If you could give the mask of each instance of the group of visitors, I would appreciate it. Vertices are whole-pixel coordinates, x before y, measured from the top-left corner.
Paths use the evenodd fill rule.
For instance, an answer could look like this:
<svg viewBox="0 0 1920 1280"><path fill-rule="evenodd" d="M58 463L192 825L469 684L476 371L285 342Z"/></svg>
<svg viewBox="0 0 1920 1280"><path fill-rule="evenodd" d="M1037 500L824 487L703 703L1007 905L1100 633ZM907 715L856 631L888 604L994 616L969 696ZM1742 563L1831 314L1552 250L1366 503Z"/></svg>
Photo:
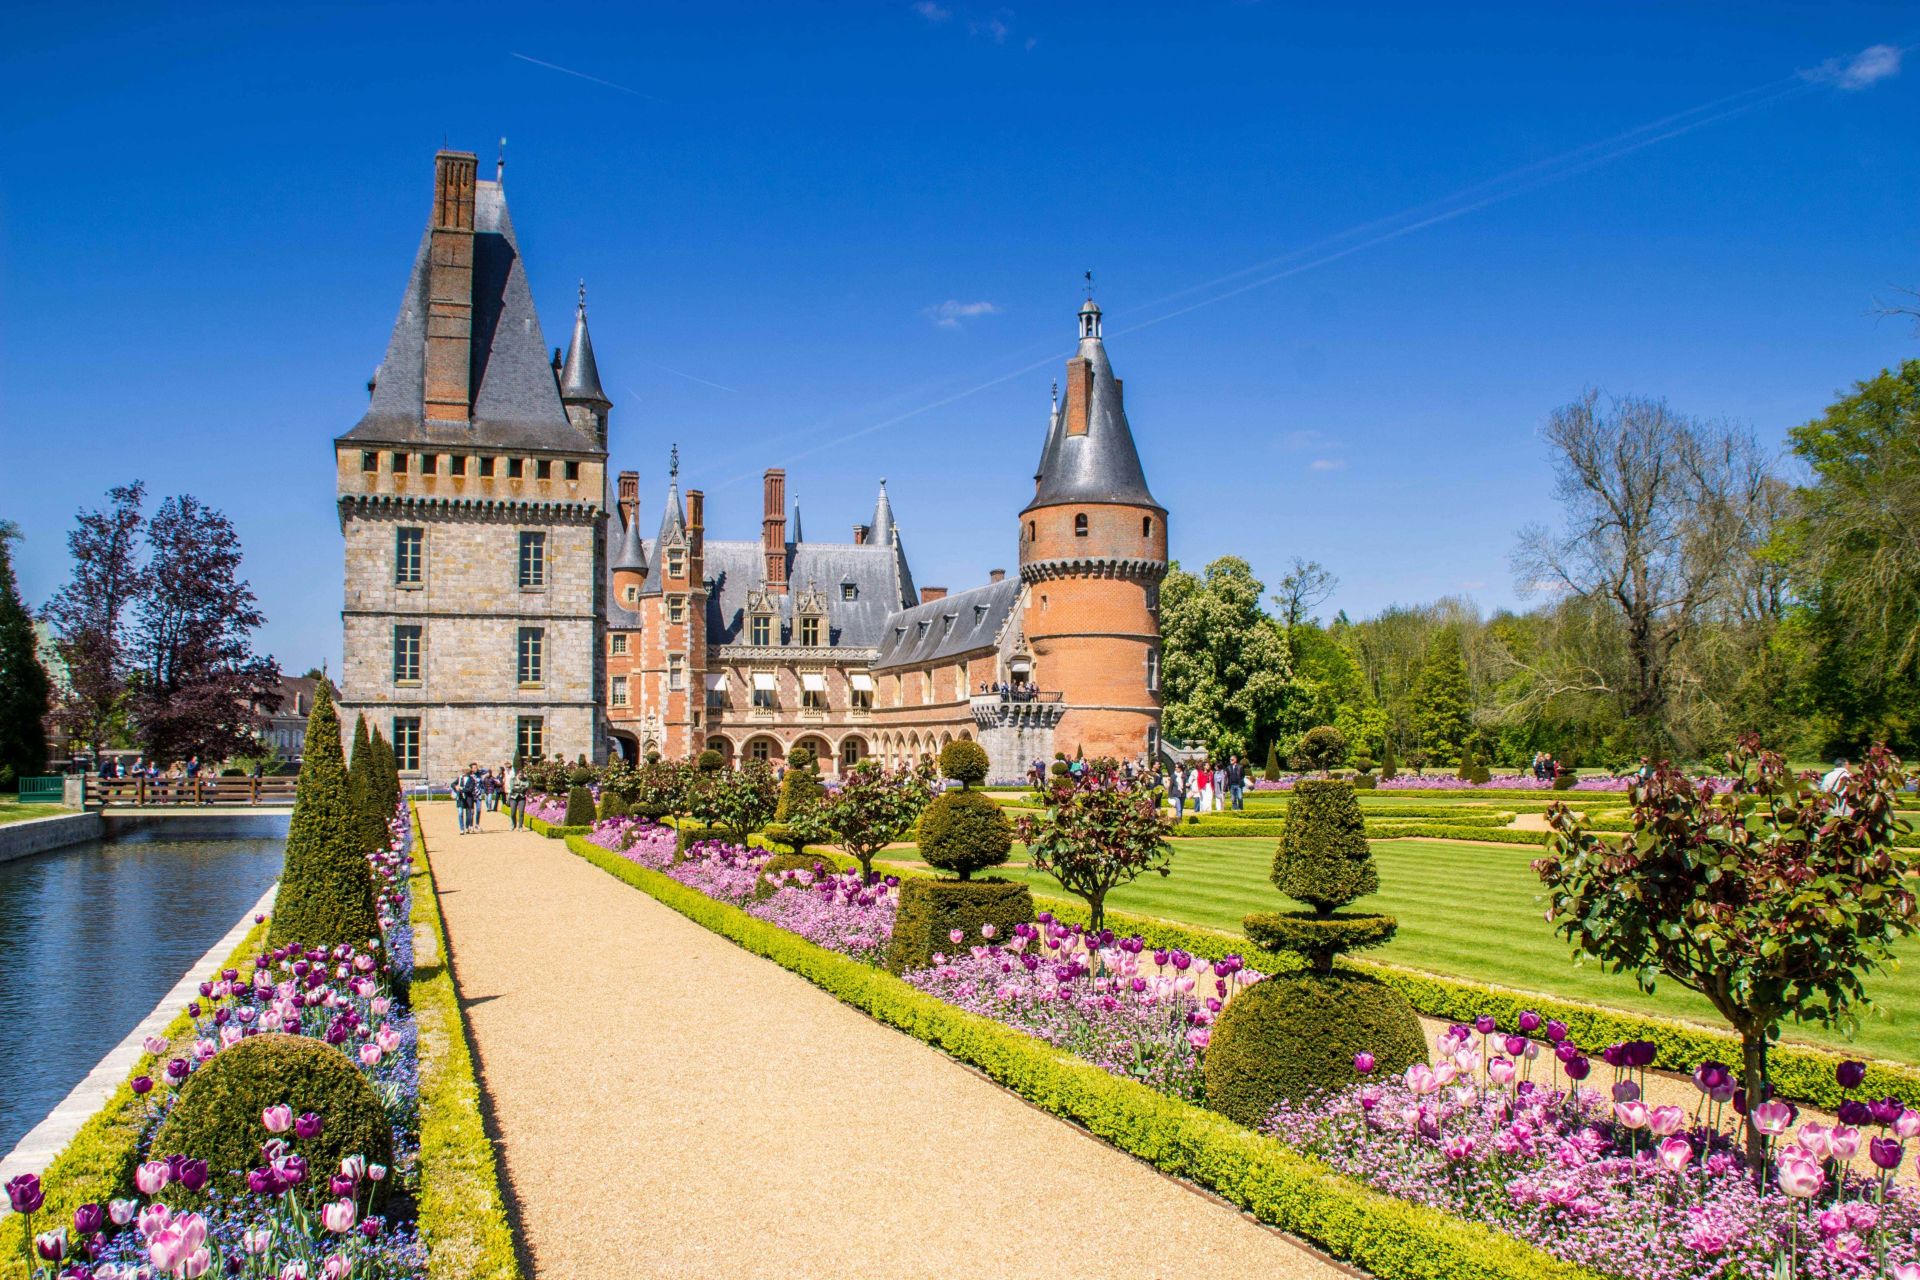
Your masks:
<svg viewBox="0 0 1920 1280"><path fill-rule="evenodd" d="M1015 681L1011 682L1003 681L996 683L989 681L982 681L979 688L979 694L983 696L997 694L1001 701L1027 702L1037 699L1039 692L1038 686L1030 682Z"/></svg>
<svg viewBox="0 0 1920 1280"><path fill-rule="evenodd" d="M1177 820L1185 816L1188 801L1192 800L1192 811L1196 814L1225 811L1230 807L1234 811L1243 811L1247 777L1245 764L1233 753L1224 762L1203 760L1196 765L1177 764L1167 778L1166 787L1168 802Z"/></svg>
<svg viewBox="0 0 1920 1280"><path fill-rule="evenodd" d="M142 778L152 781L190 781L201 775L204 766L196 754L187 761L176 760L164 770L157 763L138 756L130 764L122 757L110 757L102 762L98 776L105 781Z"/></svg>
<svg viewBox="0 0 1920 1280"><path fill-rule="evenodd" d="M464 834L480 830L481 812L497 812L503 800L508 804L512 828L519 831L525 824L525 810L528 785L520 769L505 764L498 769L483 768L471 762L449 787L457 808L459 833Z"/></svg>
<svg viewBox="0 0 1920 1280"><path fill-rule="evenodd" d="M1537 751L1530 764L1530 772L1539 781L1552 781L1572 771L1551 754L1545 751Z"/></svg>

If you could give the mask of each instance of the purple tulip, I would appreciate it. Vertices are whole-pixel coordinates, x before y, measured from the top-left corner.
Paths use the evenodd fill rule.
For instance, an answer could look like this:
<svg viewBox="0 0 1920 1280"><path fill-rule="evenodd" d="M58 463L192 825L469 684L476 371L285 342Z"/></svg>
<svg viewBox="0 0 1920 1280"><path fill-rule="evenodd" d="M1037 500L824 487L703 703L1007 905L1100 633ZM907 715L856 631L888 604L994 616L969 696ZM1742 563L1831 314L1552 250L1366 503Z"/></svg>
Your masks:
<svg viewBox="0 0 1920 1280"><path fill-rule="evenodd" d="M1565 1071L1569 1078L1576 1081L1586 1078L1590 1071L1590 1062L1586 1057L1576 1056L1565 1064Z"/></svg>
<svg viewBox="0 0 1920 1280"><path fill-rule="evenodd" d="M21 1174L5 1183L5 1189L13 1211L22 1214L30 1214L38 1211L45 1200L39 1177L31 1174Z"/></svg>
<svg viewBox="0 0 1920 1280"><path fill-rule="evenodd" d="M1542 1024L1541 1016L1536 1012L1529 1010L1522 1012L1519 1016L1518 1024L1524 1033L1530 1034L1538 1030Z"/></svg>
<svg viewBox="0 0 1920 1280"><path fill-rule="evenodd" d="M144 1096L152 1090L154 1083L150 1077L144 1075L133 1078L130 1082L131 1089L138 1096Z"/></svg>
<svg viewBox="0 0 1920 1280"><path fill-rule="evenodd" d="M1547 1039L1557 1044L1566 1040L1568 1033L1568 1026L1562 1021L1556 1019L1548 1022L1545 1027L1545 1035Z"/></svg>
<svg viewBox="0 0 1920 1280"><path fill-rule="evenodd" d="M1624 1045L1616 1043L1604 1048L1601 1053L1602 1059L1610 1066L1618 1068L1628 1065Z"/></svg>
<svg viewBox="0 0 1920 1280"><path fill-rule="evenodd" d="M1872 1109L1869 1104L1850 1099L1841 1103L1837 1110L1837 1116L1841 1123L1856 1128L1874 1122Z"/></svg>
<svg viewBox="0 0 1920 1280"><path fill-rule="evenodd" d="M1655 1043L1648 1041L1632 1041L1623 1046L1628 1058L1627 1066L1643 1069L1652 1065L1657 1057L1658 1048Z"/></svg>
<svg viewBox="0 0 1920 1280"><path fill-rule="evenodd" d="M202 1010L198 1001L190 1001L187 1007L189 1016L197 1019L201 1014Z"/></svg>
<svg viewBox="0 0 1920 1280"><path fill-rule="evenodd" d="M189 1073L189 1064L182 1058L172 1058L167 1064L165 1072L169 1079L177 1083L185 1079Z"/></svg>
<svg viewBox="0 0 1920 1280"><path fill-rule="evenodd" d="M1364 1075L1371 1073L1375 1067L1375 1056L1369 1052L1362 1051L1354 1056L1354 1068L1357 1073Z"/></svg>
<svg viewBox="0 0 1920 1280"><path fill-rule="evenodd" d="M83 1236L90 1236L104 1228L106 1221L106 1211L100 1203L90 1202L76 1208L73 1219L75 1232Z"/></svg>
<svg viewBox="0 0 1920 1280"><path fill-rule="evenodd" d="M1899 1099L1888 1097L1868 1104L1872 1120L1876 1123L1890 1125L1899 1119L1905 1110Z"/></svg>
<svg viewBox="0 0 1920 1280"><path fill-rule="evenodd" d="M182 1160L176 1180L190 1192L198 1192L206 1186L210 1176L209 1165L205 1160L197 1159Z"/></svg>
<svg viewBox="0 0 1920 1280"><path fill-rule="evenodd" d="M1505 1038L1505 1046L1508 1054L1517 1057L1525 1052L1528 1042L1525 1037L1518 1035L1510 1035Z"/></svg>
<svg viewBox="0 0 1920 1280"><path fill-rule="evenodd" d="M212 993L212 983L203 981L198 986L199 995L203 998L210 998Z"/></svg>
<svg viewBox="0 0 1920 1280"><path fill-rule="evenodd" d="M67 1248L66 1232L62 1229L36 1235L34 1239L35 1250L39 1257L46 1261L58 1263L66 1256Z"/></svg>
<svg viewBox="0 0 1920 1280"><path fill-rule="evenodd" d="M384 1225L382 1219L376 1216L364 1219L359 1225L359 1229L364 1238L371 1240L376 1239L380 1235Z"/></svg>
<svg viewBox="0 0 1920 1280"><path fill-rule="evenodd" d="M357 1183L354 1178L340 1174L335 1174L330 1179L329 1184L332 1195L336 1198L350 1197L354 1194Z"/></svg>
<svg viewBox="0 0 1920 1280"><path fill-rule="evenodd" d="M1559 1061L1565 1065L1580 1056L1578 1048L1572 1042L1563 1040L1555 1044L1554 1052Z"/></svg>
<svg viewBox="0 0 1920 1280"><path fill-rule="evenodd" d="M1872 1163L1881 1170L1892 1171L1899 1168L1904 1156L1904 1144L1894 1139L1876 1136L1869 1141L1869 1156Z"/></svg>
<svg viewBox="0 0 1920 1280"><path fill-rule="evenodd" d="M1835 1072L1837 1082L1844 1090L1857 1088L1863 1083L1866 1072L1866 1066L1864 1062L1849 1060L1839 1063Z"/></svg>
<svg viewBox="0 0 1920 1280"><path fill-rule="evenodd" d="M1491 1035L1497 1028L1496 1020L1492 1016L1483 1014L1476 1017L1474 1025L1479 1034L1483 1036Z"/></svg>
<svg viewBox="0 0 1920 1280"><path fill-rule="evenodd" d="M281 1189L277 1175L272 1166L253 1169L249 1171L246 1179L250 1190L256 1194L268 1196L277 1194Z"/></svg>

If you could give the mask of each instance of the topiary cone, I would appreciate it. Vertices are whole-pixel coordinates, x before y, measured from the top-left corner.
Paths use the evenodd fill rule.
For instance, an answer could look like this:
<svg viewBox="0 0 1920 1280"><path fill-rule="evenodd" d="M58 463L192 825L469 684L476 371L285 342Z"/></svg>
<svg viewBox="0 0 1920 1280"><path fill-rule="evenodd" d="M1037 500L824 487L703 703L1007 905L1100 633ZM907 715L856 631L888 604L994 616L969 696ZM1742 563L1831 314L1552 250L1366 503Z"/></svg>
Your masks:
<svg viewBox="0 0 1920 1280"><path fill-rule="evenodd" d="M349 799L339 723L331 694L324 682L316 682L315 702L308 721L282 873L269 932L270 946L329 947L342 942L363 948L380 937L371 867L360 844L356 816Z"/></svg>

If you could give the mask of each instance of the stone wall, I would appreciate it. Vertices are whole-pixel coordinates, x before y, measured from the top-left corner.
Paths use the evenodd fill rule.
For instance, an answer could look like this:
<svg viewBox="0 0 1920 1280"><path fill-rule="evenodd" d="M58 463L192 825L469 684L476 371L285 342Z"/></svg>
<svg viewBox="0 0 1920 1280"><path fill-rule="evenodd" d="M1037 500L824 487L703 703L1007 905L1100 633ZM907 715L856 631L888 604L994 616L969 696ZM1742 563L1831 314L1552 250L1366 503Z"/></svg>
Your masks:
<svg viewBox="0 0 1920 1280"><path fill-rule="evenodd" d="M97 813L75 813L0 824L0 863L70 845L103 838L105 831L102 817Z"/></svg>

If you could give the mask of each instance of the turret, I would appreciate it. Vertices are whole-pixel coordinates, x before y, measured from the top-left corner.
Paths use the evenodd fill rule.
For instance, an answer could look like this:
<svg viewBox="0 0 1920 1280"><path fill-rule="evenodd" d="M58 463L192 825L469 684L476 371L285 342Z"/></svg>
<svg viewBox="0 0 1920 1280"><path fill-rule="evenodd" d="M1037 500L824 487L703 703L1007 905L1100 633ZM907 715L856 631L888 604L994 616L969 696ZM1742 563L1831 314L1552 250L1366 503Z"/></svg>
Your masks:
<svg viewBox="0 0 1920 1280"><path fill-rule="evenodd" d="M608 420L611 404L602 389L588 329L585 299L585 286L582 280L570 345L557 372L561 400L569 420L604 449L608 438Z"/></svg>

